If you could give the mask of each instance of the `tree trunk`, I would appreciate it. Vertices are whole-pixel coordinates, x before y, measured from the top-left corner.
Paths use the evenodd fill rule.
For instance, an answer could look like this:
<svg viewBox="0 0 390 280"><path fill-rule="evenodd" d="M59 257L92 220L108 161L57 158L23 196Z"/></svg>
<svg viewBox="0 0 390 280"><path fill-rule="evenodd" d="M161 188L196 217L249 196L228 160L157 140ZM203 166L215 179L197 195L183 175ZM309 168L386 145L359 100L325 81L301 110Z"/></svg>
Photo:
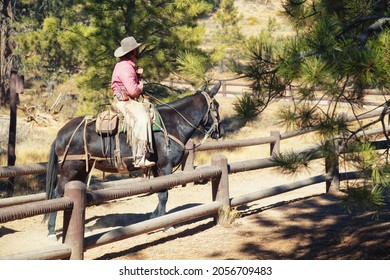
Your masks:
<svg viewBox="0 0 390 280"><path fill-rule="evenodd" d="M0 106L5 106L9 101L10 96L9 89L9 80L11 75L11 71L13 67L13 49L14 49L12 41L10 39L11 25L14 20L14 13L12 5L12 1L8 0L2 0L0 3L0 67Z"/></svg>
<svg viewBox="0 0 390 280"><path fill-rule="evenodd" d="M16 72L12 72L11 76L10 85L10 123L9 128L8 151L8 166L14 166L16 161L16 154L15 150L16 144L16 138L17 116L17 112L18 94L24 91L24 83L23 76L19 76ZM8 183L6 192L8 197L13 196L14 190L14 177L10 177Z"/></svg>

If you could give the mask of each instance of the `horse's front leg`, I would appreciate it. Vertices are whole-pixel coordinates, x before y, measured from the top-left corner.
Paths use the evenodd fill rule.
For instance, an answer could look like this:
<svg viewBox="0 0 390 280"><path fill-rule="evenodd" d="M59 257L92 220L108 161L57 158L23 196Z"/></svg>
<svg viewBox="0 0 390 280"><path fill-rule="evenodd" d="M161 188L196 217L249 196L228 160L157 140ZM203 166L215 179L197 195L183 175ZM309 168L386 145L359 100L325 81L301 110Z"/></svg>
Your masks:
<svg viewBox="0 0 390 280"><path fill-rule="evenodd" d="M168 190L163 190L159 192L158 193L158 204L156 208L152 213L149 218L154 218L162 216L166 214L166 207L168 199ZM159 168L161 169L153 168L152 170L155 177L157 176L160 177L172 173L172 169L171 165L168 165L164 167L166 168Z"/></svg>
<svg viewBox="0 0 390 280"><path fill-rule="evenodd" d="M159 201L157 206L150 216L150 218L154 218L162 216L166 214L166 206L168 199L168 190L163 190L165 191L161 191L158 193L158 197Z"/></svg>

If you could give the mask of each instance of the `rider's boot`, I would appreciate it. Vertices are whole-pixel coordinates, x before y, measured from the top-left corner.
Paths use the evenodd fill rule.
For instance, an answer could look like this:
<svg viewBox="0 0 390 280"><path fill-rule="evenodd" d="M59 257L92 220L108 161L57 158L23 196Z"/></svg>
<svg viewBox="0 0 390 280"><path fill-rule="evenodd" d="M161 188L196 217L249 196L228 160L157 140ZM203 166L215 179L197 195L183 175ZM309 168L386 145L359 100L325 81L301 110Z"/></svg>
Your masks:
<svg viewBox="0 0 390 280"><path fill-rule="evenodd" d="M135 164L134 166L138 168L149 168L155 165L155 162L149 161L150 160L146 159L145 154L144 156L140 157L142 158L136 159Z"/></svg>

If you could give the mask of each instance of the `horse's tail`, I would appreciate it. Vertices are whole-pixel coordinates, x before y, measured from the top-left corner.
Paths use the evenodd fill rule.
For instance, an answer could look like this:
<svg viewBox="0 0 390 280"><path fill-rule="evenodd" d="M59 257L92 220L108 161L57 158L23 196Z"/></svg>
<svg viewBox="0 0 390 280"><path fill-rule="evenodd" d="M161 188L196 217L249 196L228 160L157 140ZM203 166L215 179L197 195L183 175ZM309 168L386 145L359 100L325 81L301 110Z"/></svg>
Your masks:
<svg viewBox="0 0 390 280"><path fill-rule="evenodd" d="M46 179L46 199L51 199L55 197L54 191L56 187L58 179L57 180L58 170L58 156L56 155L55 148L55 141L54 141L51 146L48 162L47 166Z"/></svg>
<svg viewBox="0 0 390 280"><path fill-rule="evenodd" d="M48 162L47 166L46 177L46 199L50 199L55 198L55 190L58 180L58 157L55 152L55 141L54 141L51 146ZM50 213L46 213L43 218L43 222L47 221L49 219Z"/></svg>

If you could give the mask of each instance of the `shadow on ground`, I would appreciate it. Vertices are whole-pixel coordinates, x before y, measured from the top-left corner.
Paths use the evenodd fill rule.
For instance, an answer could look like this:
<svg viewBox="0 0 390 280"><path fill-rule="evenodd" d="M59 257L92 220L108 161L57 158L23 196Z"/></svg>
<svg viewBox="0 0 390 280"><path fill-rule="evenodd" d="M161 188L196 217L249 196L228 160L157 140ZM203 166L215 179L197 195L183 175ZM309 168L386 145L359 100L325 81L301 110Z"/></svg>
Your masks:
<svg viewBox="0 0 390 280"><path fill-rule="evenodd" d="M240 250L251 258L256 256L262 259L347 259L355 260L360 259L390 259L390 213L389 208L383 209L378 218L374 217L374 212L366 211L348 213L338 197L330 195L322 195L322 196L291 203L286 208L288 218L277 218L273 219L261 213L262 209L258 210L259 215L252 213L245 214L255 221L260 228L267 228L269 232L262 242L257 243L251 242L245 243ZM293 250L277 250L268 245L274 240L282 240L280 244L291 241Z"/></svg>
<svg viewBox="0 0 390 280"><path fill-rule="evenodd" d="M348 259L352 260L365 259L390 259L390 208L385 208L377 219L373 217L373 212L367 211L348 213L338 197L328 194L290 201L286 201L264 207L255 207L248 208L244 206L238 208L242 214L241 219L249 219L251 226L231 227L219 238L221 243L215 246L223 246L232 240L240 240L239 253L242 259L305 259L310 260L333 259ZM176 232L149 242L118 252L104 254L98 259L111 259L141 255L143 250L182 238L201 236L204 231L213 230L214 224L209 216L198 220L175 226ZM116 218L117 222L111 221L111 225L125 225L132 221L139 221L149 218L144 214L127 214ZM236 257L229 257L217 251L204 256L214 259L233 259ZM114 217L97 217L96 225L106 225ZM171 211L176 211L194 206L195 205L187 205ZM204 222L191 227L187 226L200 221ZM202 243L207 245L208 240L203 240Z"/></svg>

